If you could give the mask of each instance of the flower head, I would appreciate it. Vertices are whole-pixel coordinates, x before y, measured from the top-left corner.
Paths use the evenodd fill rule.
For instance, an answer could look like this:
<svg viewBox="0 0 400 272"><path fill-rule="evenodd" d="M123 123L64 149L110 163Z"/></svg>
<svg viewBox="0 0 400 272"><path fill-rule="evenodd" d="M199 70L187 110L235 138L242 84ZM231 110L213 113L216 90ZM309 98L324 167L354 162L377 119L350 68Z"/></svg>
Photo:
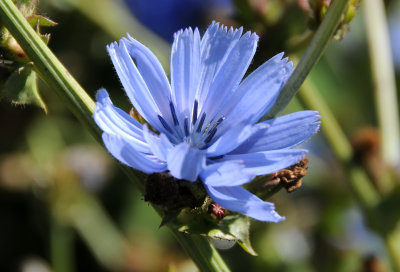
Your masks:
<svg viewBox="0 0 400 272"><path fill-rule="evenodd" d="M146 125L142 125L123 111L113 105L106 91L102 88L97 95L97 104L94 116L96 122L103 131L103 140L108 151L122 163L149 174L168 171L176 178L193 182L200 179L211 198L223 208L244 214L257 220L277 222L285 219L276 213L273 203L265 202L241 187L258 175L269 174L295 164L305 156L307 150L291 148L307 139L319 129L318 113L314 111L303 111L256 123L273 105L292 70L292 63L283 58L283 53L276 55L242 80L254 55L259 37L254 33L247 32L243 34L243 29L230 29L213 22L201 38L198 29L193 30L189 28L175 33L171 56L171 84L168 80L159 62L149 49L131 37L125 38L108 46L108 50L118 75L128 96L134 107L159 134L153 133Z"/></svg>

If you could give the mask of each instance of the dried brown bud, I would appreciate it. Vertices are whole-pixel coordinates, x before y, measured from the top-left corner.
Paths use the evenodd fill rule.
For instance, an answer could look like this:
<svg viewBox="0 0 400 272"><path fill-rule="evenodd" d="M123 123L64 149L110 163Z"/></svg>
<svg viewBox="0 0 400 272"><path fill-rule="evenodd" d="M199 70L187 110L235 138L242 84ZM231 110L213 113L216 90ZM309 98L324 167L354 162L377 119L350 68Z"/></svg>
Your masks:
<svg viewBox="0 0 400 272"><path fill-rule="evenodd" d="M368 127L370 128L364 128L358 131L353 138L351 143L354 151L354 160L359 163L368 161L372 157L379 156L380 140L379 133L376 128Z"/></svg>
<svg viewBox="0 0 400 272"><path fill-rule="evenodd" d="M360 271L361 272L381 272L386 271L383 267L380 261L375 256L371 255L372 256L369 256L363 260L363 265Z"/></svg>
<svg viewBox="0 0 400 272"><path fill-rule="evenodd" d="M308 162L308 158L306 157L294 165L290 167L277 172L276 172L268 182L278 182L283 185L284 188L290 193L302 186L302 178L306 175L308 167L307 166Z"/></svg>

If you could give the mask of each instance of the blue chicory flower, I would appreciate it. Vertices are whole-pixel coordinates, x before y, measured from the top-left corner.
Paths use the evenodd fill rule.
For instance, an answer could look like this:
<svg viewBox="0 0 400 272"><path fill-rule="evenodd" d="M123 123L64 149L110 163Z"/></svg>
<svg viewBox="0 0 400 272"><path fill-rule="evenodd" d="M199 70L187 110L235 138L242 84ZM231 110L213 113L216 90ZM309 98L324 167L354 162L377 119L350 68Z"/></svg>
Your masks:
<svg viewBox="0 0 400 272"><path fill-rule="evenodd" d="M261 221L279 222L284 219L275 210L273 203L265 202L240 186L249 183L255 176L272 173L295 164L305 156L307 150L291 148L307 139L319 129L318 111L302 111L255 124L273 105L292 70L292 63L280 53L266 62L243 80L244 75L254 55L259 37L254 33L247 32L242 35L243 29L232 29L213 22L201 38L198 29L187 28L175 34L171 55L171 85L159 62L149 49L130 36L112 44L107 48L118 75L129 98L135 108L159 134L153 133L146 124L142 125L128 114L113 105L105 89L98 90L94 119L103 132L103 141L109 152L122 163L149 174L159 172L169 171L173 177L193 182L201 178L207 192L214 201L226 209L237 212Z"/></svg>

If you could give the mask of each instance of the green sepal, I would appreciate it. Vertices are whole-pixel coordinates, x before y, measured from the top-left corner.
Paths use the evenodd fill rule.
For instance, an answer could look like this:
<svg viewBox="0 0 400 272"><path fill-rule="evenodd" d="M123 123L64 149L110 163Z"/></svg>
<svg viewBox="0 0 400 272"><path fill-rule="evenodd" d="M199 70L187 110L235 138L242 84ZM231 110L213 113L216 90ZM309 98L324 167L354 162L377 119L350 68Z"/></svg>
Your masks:
<svg viewBox="0 0 400 272"><path fill-rule="evenodd" d="M240 215L231 215L233 216L228 216L223 219L221 228L213 229L209 232L207 236L211 238L215 238L228 240L232 240L232 237L249 255L257 256L257 254L251 245L250 240L249 231L250 233L250 218Z"/></svg>
<svg viewBox="0 0 400 272"><path fill-rule="evenodd" d="M57 25L57 23L46 17L39 15L38 15L35 14L28 17L27 16L27 20L32 27L35 28L39 26L40 27L52 27Z"/></svg>
<svg viewBox="0 0 400 272"><path fill-rule="evenodd" d="M33 14L27 18L27 20L31 26L35 29L37 33L47 45L50 39L50 34L41 34L40 31L40 27L52 27L57 25L57 23L51 20L50 19L40 15Z"/></svg>
<svg viewBox="0 0 400 272"><path fill-rule="evenodd" d="M179 211L172 211L170 212L165 212L163 216L162 215L162 220L159 226L159 228L160 228L167 225L171 223L175 220L176 220L177 216L179 215Z"/></svg>
<svg viewBox="0 0 400 272"><path fill-rule="evenodd" d="M194 209L187 208L182 210L178 215L167 216L164 218L168 218L168 223L163 219L163 225L167 224L175 228L179 231L188 234L192 234L201 235L211 239L218 239L222 240L235 241L248 253L254 256L258 255L251 246L249 235L250 225L250 218L237 214L233 215L229 215L220 220L215 219L212 215L204 212L202 208Z"/></svg>
<svg viewBox="0 0 400 272"><path fill-rule="evenodd" d="M43 109L47 114L47 108L39 93L37 85L37 74L33 69L31 64L26 64L26 65L14 71L4 84L2 96L14 104L18 105L33 104Z"/></svg>

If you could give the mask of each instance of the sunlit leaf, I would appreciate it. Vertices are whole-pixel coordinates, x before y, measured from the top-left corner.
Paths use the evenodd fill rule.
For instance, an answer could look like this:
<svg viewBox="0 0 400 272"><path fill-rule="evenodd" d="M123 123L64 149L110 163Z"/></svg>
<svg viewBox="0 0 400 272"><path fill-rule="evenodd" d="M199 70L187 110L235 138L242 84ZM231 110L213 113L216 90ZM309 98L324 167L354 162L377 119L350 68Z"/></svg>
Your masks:
<svg viewBox="0 0 400 272"><path fill-rule="evenodd" d="M194 211L189 209L185 209L174 219L169 218L169 222L167 224L171 225L180 231L189 234L196 234L205 236L213 240L218 240L235 241L248 253L256 257L257 254L252 247L249 238L250 222L250 218L240 215L233 215L227 216L221 220L217 220L209 214L198 211Z"/></svg>
<svg viewBox="0 0 400 272"><path fill-rule="evenodd" d="M34 14L34 15L29 16L27 19L30 25L35 28L36 27L38 26L43 27L49 27L56 26L57 24L57 23L50 19L46 17L39 15Z"/></svg>
<svg viewBox="0 0 400 272"><path fill-rule="evenodd" d="M18 105L33 104L40 107L47 113L47 108L39 93L37 85L37 75L35 71L34 71L29 64L13 72L4 85L2 96L9 100L14 104Z"/></svg>

